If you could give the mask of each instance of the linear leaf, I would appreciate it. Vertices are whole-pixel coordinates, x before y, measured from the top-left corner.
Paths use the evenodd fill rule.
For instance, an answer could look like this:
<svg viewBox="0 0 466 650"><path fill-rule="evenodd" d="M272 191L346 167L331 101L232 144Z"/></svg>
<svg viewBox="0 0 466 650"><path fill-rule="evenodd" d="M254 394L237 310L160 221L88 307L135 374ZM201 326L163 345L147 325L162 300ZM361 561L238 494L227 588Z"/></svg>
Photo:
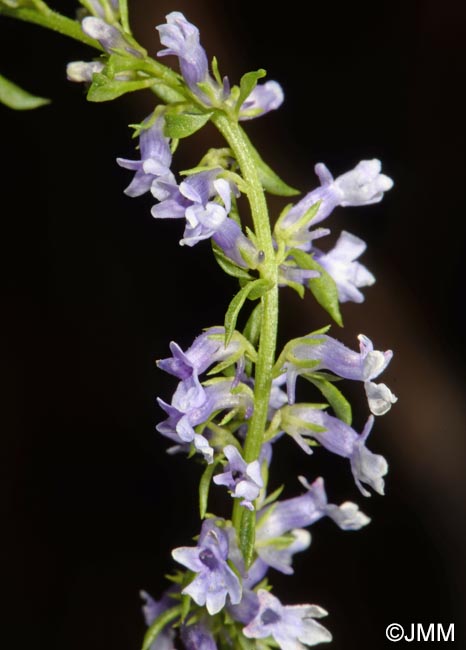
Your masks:
<svg viewBox="0 0 466 650"><path fill-rule="evenodd" d="M301 268L313 270L320 272L320 277L309 279L308 284L309 288L318 302L329 314L339 326L343 326L342 318L339 306L338 293L337 287L334 280L322 266L315 261L313 257L301 250L297 249L291 249L290 254Z"/></svg>
<svg viewBox="0 0 466 650"><path fill-rule="evenodd" d="M23 89L0 74L0 102L12 109L17 110L29 110L41 107L50 103L49 99L36 96Z"/></svg>
<svg viewBox="0 0 466 650"><path fill-rule="evenodd" d="M244 303L248 298L252 300L259 298L270 289L270 282L264 279L257 279L244 285L231 301L225 316L225 344L227 346L235 329L238 316Z"/></svg>
<svg viewBox="0 0 466 650"><path fill-rule="evenodd" d="M219 460L218 458L216 461L208 465L207 466L202 475L199 485L199 500L200 518L204 519L207 509L208 498L212 477Z"/></svg>
<svg viewBox="0 0 466 650"><path fill-rule="evenodd" d="M324 378L319 377L317 374L309 375L305 374L305 378L317 387L333 409L337 417L350 426L352 422L352 412L351 405L338 388L331 382Z"/></svg>

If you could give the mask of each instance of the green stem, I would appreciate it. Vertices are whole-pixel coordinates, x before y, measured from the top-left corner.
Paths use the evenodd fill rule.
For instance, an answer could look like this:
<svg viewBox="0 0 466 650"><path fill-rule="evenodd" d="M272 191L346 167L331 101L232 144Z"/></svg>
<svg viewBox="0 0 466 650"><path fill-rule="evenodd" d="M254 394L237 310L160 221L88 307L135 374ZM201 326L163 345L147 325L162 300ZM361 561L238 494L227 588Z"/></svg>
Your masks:
<svg viewBox="0 0 466 650"><path fill-rule="evenodd" d="M21 7L14 9L0 5L0 14L42 26L84 43L94 48L102 51L103 49L97 41L89 37L82 31L80 23L56 12L47 7L40 11L25 7Z"/></svg>
<svg viewBox="0 0 466 650"><path fill-rule="evenodd" d="M261 276L271 282L272 287L262 298L263 307L258 354L255 375L254 400L254 411L250 421L244 447L244 458L248 462L258 459L263 442L263 435L266 427L276 343L278 316L278 285L277 268L270 224L264 192L254 161L253 154L241 128L234 119L224 114L218 114L213 118L213 122L228 142L235 155L243 176L249 187L248 195L254 227L260 249L264 255L264 261L261 265ZM234 506L232 519L238 534L241 548L247 565L251 563L254 549L255 529L255 513L240 507L236 500Z"/></svg>

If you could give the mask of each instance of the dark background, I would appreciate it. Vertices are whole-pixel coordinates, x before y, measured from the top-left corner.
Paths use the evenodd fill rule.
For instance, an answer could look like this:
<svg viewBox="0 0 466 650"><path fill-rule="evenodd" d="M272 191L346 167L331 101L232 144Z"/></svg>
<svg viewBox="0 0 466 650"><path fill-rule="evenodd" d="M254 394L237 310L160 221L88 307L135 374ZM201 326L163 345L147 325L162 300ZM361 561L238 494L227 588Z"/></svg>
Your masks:
<svg viewBox="0 0 466 650"><path fill-rule="evenodd" d="M9 606L1 630L15 634L13 646L55 650L138 649L144 629L137 594L142 587L158 597L166 584L162 575L171 569L170 550L189 541L198 531L196 483L201 471L197 463L165 456L166 441L153 431L161 417L154 395L169 397L174 385L155 369L154 359L166 356L170 339L186 347L203 327L219 323L236 286L215 267L207 244L180 250L181 223L155 222L150 215L151 198L129 199L121 193L132 175L116 166L115 157L135 154L127 124L140 121L151 110L153 99L149 91L121 99L109 105L87 105L82 87L65 81L65 62L93 56L85 47L33 26L0 19L1 72L36 93L53 98L53 105L27 114L0 108L3 162L2 215L5 272L3 353L5 373L2 449L2 584ZM170 10L180 9L201 28L203 44L234 82L247 70L263 67L283 85L287 99L281 110L246 126L266 160L289 182L307 191L316 185L312 165L323 160L338 175L365 158L379 157L396 186L377 207L337 210L329 223L337 233L342 227L364 238L370 246L363 260L379 279L363 305L344 305L345 331L332 333L352 346L359 331L371 336L379 349L393 348L396 355L384 378L400 399L390 414L377 422L369 447L390 459L386 498L363 499L354 486L346 463L323 452L308 460L289 441L281 441L275 457L273 484L287 480L287 497L300 493L295 475L325 476L331 501L356 500L374 521L359 533L344 533L327 520L314 525L310 552L296 556L294 577L270 576L285 603L316 602L330 611L327 624L334 634L334 650L367 650L391 647L384 634L388 623L455 623L458 648L466 609L465 526L464 257L465 202L464 129L465 4L459 1L396 0L362 3L300 3L290 0L274 11L264 2L154 2L139 0L131 4L136 35L153 55L160 46L154 28ZM328 318L308 297L303 301L284 290L281 342L327 324ZM220 138L208 128L181 146L173 164L178 170L192 165ZM355 427L360 429L367 414L361 389L348 387L356 408ZM218 490L210 508L220 511L226 504ZM272 199L272 213L277 214L284 201ZM72 3L54 4L71 12Z"/></svg>

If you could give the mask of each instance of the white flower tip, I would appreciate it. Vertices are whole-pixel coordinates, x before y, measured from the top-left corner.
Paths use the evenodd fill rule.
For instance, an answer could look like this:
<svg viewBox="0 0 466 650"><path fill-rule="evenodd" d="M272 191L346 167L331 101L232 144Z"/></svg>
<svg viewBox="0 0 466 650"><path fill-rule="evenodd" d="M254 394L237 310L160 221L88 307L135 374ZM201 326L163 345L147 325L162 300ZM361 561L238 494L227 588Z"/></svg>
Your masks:
<svg viewBox="0 0 466 650"><path fill-rule="evenodd" d="M370 410L374 415L379 416L386 414L391 408L392 404L396 403L398 399L385 384L376 384L367 380L365 383L365 390Z"/></svg>
<svg viewBox="0 0 466 650"><path fill-rule="evenodd" d="M112 29L105 21L100 18L92 16L88 16L83 19L81 25L82 29L86 35L97 40L103 37L107 37L109 33L111 33Z"/></svg>

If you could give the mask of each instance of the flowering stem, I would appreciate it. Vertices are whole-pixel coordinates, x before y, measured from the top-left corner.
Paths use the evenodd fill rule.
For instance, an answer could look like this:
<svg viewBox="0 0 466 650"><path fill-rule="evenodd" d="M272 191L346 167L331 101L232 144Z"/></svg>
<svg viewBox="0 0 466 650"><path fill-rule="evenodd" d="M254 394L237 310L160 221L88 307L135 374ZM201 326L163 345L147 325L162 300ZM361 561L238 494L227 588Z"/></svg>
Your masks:
<svg viewBox="0 0 466 650"><path fill-rule="evenodd" d="M261 276L269 282L271 287L261 299L263 304L258 355L255 374L254 399L254 411L250 421L244 447L244 458L248 463L258 459L263 442L263 435L266 427L272 378L272 368L274 363L278 317L278 285L277 268L268 211L263 188L259 178L253 154L241 128L234 119L225 114L218 113L212 120L227 141L235 155L243 176L249 187L248 195L255 232L260 250L264 255L264 261L261 267ZM239 537L241 549L247 565L251 563L254 549L255 527L255 512L251 512L234 503L233 520Z"/></svg>
<svg viewBox="0 0 466 650"><path fill-rule="evenodd" d="M103 50L102 46L95 40L89 37L82 31L80 23L56 12L45 6L39 10L25 7L19 7L15 9L0 5L0 14L19 19L28 22L34 23L75 39L99 50Z"/></svg>

